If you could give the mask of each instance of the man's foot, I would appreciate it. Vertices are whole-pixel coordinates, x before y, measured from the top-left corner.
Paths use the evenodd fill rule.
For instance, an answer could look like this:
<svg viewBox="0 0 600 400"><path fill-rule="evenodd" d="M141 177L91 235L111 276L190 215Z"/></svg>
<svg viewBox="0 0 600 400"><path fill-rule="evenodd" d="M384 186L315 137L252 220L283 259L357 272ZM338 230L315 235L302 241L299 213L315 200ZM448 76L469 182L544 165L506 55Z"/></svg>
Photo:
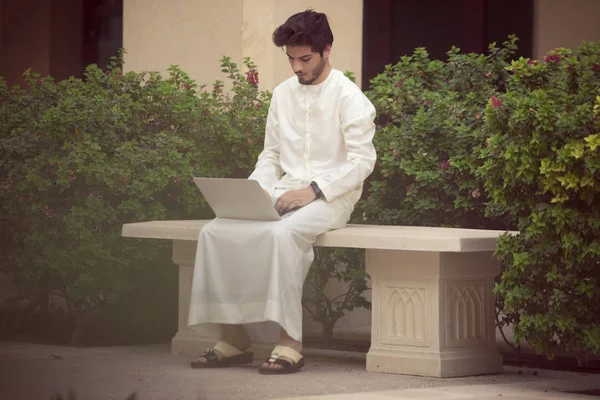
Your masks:
<svg viewBox="0 0 600 400"><path fill-rule="evenodd" d="M270 356L259 370L260 374L288 374L296 372L304 366L305 361L304 357L301 353L290 347L279 345L277 345Z"/></svg>
<svg viewBox="0 0 600 400"><path fill-rule="evenodd" d="M282 370L286 369L286 363L292 365L298 365L302 359L302 365L304 364L304 360L302 354L303 349L302 342L295 340L289 336L285 330L281 327L279 344L272 353L270 358L268 358L260 369L260 373L268 373L272 370L277 372L277 370ZM302 367L299 365L296 370ZM291 373L289 372L280 372L283 373ZM294 370L290 372L296 372Z"/></svg>
<svg viewBox="0 0 600 400"><path fill-rule="evenodd" d="M253 353L240 350L223 341L219 341L213 348L208 350L202 355L198 357L190 363L192 368L215 368L239 365L249 364L253 362Z"/></svg>

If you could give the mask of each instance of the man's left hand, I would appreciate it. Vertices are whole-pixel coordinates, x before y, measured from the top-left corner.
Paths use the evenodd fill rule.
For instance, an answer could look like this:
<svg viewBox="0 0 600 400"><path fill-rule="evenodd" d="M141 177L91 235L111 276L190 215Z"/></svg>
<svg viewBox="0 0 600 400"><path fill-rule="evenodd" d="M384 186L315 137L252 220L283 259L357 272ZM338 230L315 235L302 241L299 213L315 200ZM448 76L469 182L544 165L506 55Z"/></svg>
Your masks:
<svg viewBox="0 0 600 400"><path fill-rule="evenodd" d="M275 207L280 214L282 215L293 210L304 206L314 201L317 197L315 192L311 186L301 189L288 191L278 198L275 204Z"/></svg>

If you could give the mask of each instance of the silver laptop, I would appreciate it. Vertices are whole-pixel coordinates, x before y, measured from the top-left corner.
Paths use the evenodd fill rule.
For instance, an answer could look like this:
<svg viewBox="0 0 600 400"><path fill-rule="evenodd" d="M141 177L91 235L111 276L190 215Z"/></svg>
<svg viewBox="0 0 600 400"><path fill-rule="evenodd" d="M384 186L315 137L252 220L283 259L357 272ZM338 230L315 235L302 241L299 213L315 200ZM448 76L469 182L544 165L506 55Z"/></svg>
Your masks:
<svg viewBox="0 0 600 400"><path fill-rule="evenodd" d="M280 220L281 217L259 183L253 180L243 179L215 178L194 178L195 183L213 211L218 218L265 221L273 221Z"/></svg>

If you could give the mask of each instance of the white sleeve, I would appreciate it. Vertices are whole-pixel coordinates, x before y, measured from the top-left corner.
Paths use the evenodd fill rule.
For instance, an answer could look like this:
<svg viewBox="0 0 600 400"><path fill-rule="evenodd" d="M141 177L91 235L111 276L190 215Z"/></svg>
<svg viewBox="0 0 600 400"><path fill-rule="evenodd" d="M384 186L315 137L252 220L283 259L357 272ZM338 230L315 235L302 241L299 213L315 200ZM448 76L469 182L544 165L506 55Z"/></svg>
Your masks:
<svg viewBox="0 0 600 400"><path fill-rule="evenodd" d="M340 112L341 128L347 153L346 162L338 169L315 179L325 198L330 201L356 188L373 172L377 158L375 148L372 142L375 131L375 126L374 122L376 111L374 107L364 94L358 93L352 97L348 103Z"/></svg>
<svg viewBox="0 0 600 400"><path fill-rule="evenodd" d="M276 109L276 97L274 92L273 94L268 113L265 130L264 149L260 154L254 170L248 179L257 181L265 191L272 193L275 184L280 178L283 172L280 163L280 151L279 126Z"/></svg>

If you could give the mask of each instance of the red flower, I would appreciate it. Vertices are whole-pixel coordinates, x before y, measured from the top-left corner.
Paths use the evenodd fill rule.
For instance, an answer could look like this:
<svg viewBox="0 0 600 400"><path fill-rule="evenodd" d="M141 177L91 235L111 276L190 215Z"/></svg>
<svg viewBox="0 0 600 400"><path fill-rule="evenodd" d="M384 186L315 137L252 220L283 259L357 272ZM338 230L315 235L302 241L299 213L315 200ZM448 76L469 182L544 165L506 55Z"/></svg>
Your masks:
<svg viewBox="0 0 600 400"><path fill-rule="evenodd" d="M450 166L450 162L447 160L441 162L440 167L443 170L448 169Z"/></svg>
<svg viewBox="0 0 600 400"><path fill-rule="evenodd" d="M534 65L534 66L538 64L538 61L536 60L529 60L528 63L530 65Z"/></svg>
<svg viewBox="0 0 600 400"><path fill-rule="evenodd" d="M172 181L175 183L177 183L181 181L181 178L177 177L173 177L175 178L172 178Z"/></svg>
<svg viewBox="0 0 600 400"><path fill-rule="evenodd" d="M544 60L547 62L552 62L556 64L560 62L561 58L560 55L554 54L546 56Z"/></svg>
<svg viewBox="0 0 600 400"><path fill-rule="evenodd" d="M256 69L251 69L246 75L246 79L248 83L256 87L257 87L259 82L258 75L258 71L254 70Z"/></svg>
<svg viewBox="0 0 600 400"><path fill-rule="evenodd" d="M424 101L423 104L426 105L431 105L432 103L432 101Z"/></svg>
<svg viewBox="0 0 600 400"><path fill-rule="evenodd" d="M39 78L36 79L36 84L38 84L38 85L42 83L42 80Z"/></svg>
<svg viewBox="0 0 600 400"><path fill-rule="evenodd" d="M405 187L407 192L409 192L411 190L411 186L409 185L408 185Z"/></svg>
<svg viewBox="0 0 600 400"><path fill-rule="evenodd" d="M189 90L191 87L188 83L184 83L184 89Z"/></svg>
<svg viewBox="0 0 600 400"><path fill-rule="evenodd" d="M402 78L397 82L396 87L400 88L401 87L405 84L404 83L405 78Z"/></svg>
<svg viewBox="0 0 600 400"><path fill-rule="evenodd" d="M13 186L11 185L13 184L7 184L6 188L7 190L11 190Z"/></svg>
<svg viewBox="0 0 600 400"><path fill-rule="evenodd" d="M595 70L593 71L600 72L600 64L594 64L593 69Z"/></svg>
<svg viewBox="0 0 600 400"><path fill-rule="evenodd" d="M51 209L46 205L43 206L44 213L47 217L51 217L50 218L54 216L54 211Z"/></svg>
<svg viewBox="0 0 600 400"><path fill-rule="evenodd" d="M498 107L502 105L503 104L500 99L499 100L496 96L492 96L491 99L493 108L494 107Z"/></svg>
<svg viewBox="0 0 600 400"><path fill-rule="evenodd" d="M584 171L589 172L589 168L586 164L586 166L584 166Z"/></svg>

